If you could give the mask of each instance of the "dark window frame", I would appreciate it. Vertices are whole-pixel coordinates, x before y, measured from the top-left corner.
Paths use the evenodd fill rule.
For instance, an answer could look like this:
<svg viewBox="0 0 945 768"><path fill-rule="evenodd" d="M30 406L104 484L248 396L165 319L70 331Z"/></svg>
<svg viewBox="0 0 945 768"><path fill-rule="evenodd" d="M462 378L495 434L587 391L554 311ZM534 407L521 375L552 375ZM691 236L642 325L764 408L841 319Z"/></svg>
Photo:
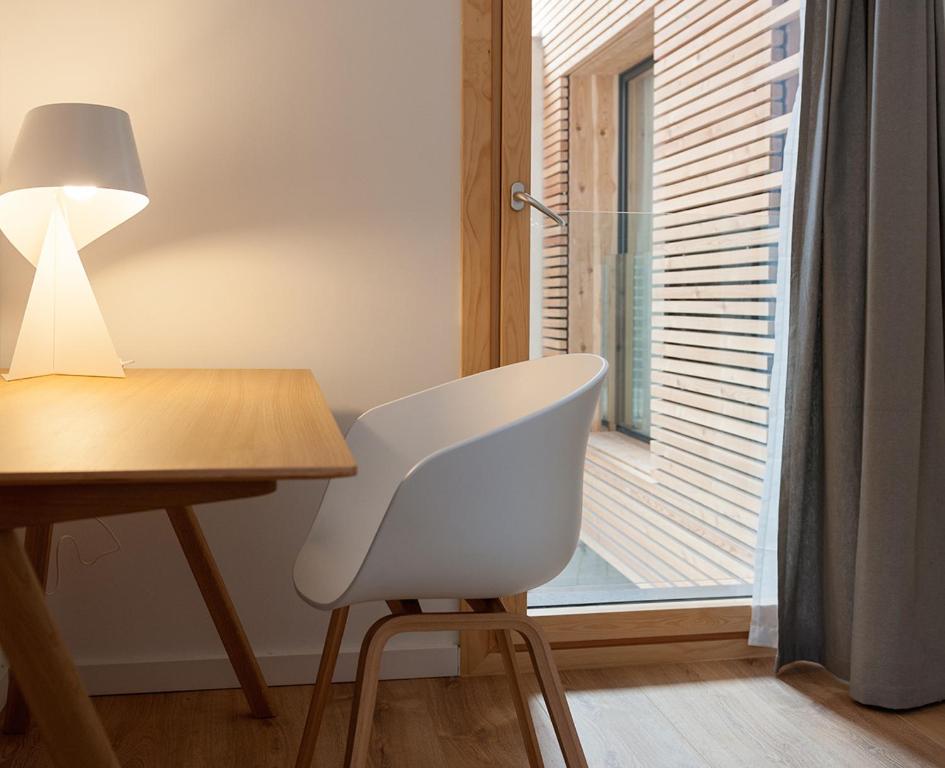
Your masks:
<svg viewBox="0 0 945 768"><path fill-rule="evenodd" d="M618 75L618 203L616 279L618 294L616 305L616 363L614 395L614 426L616 430L647 443L651 440L650 436L621 424L620 414L628 413L623 377L626 366L626 358L630 345L625 337L627 301L623 290L626 284L627 256L629 248L628 220L629 192L629 181L627 169L629 159L627 83L654 66L654 57L649 57Z"/></svg>

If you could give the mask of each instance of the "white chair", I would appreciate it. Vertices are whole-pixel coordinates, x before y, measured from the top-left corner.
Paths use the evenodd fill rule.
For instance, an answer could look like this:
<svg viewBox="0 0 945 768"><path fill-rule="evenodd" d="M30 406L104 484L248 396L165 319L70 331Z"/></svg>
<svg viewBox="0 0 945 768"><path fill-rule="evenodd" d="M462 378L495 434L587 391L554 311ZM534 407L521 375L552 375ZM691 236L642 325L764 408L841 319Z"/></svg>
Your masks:
<svg viewBox="0 0 945 768"><path fill-rule="evenodd" d="M385 600L393 613L377 622L366 634L360 656L345 766L366 767L381 655L386 641L402 632L461 630L496 631L531 767L542 766L537 739L515 665L511 631L520 632L529 651L567 766L584 768L586 762L548 645L536 623L525 616L506 613L498 597L521 593L547 582L563 570L576 549L581 523L583 468L588 436L607 362L595 355L578 354L550 357L503 367L460 379L369 410L350 429L346 439L360 466L356 478L330 482L314 524L295 564L294 579L299 596L317 608L333 609L296 768L310 768L350 604ZM424 598L464 598L473 612L423 613L417 600Z"/></svg>

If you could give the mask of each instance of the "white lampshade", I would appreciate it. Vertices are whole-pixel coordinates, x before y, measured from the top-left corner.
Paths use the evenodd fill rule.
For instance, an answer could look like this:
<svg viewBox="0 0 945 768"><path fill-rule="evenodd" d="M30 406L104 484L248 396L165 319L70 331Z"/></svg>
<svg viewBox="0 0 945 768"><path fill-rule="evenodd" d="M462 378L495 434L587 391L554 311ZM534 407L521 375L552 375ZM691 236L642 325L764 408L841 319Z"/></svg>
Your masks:
<svg viewBox="0 0 945 768"><path fill-rule="evenodd" d="M129 117L125 111L109 106L78 103L40 105L26 114L6 171L0 182L0 228L15 247L35 265L38 260L53 210L58 206L62 209L77 250L141 211L149 202Z"/></svg>
<svg viewBox="0 0 945 768"><path fill-rule="evenodd" d="M41 105L26 114L6 171L0 182L0 228L12 244L37 268L9 371L3 378L12 380L56 373L120 377L125 375L78 253L81 248L142 210L149 203L128 114L114 107L77 103Z"/></svg>

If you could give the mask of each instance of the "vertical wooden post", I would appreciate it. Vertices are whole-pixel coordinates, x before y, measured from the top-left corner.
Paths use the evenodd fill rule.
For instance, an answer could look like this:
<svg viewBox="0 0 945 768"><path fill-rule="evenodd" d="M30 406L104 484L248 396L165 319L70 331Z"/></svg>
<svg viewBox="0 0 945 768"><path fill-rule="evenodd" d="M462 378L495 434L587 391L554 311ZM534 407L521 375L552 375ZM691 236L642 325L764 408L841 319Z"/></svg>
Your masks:
<svg viewBox="0 0 945 768"><path fill-rule="evenodd" d="M501 228L499 333L500 365L528 360L529 353L530 265L530 208L515 212L510 207L509 192L513 183L520 180L530 189L531 101L531 0L502 0L501 29L501 167L499 195Z"/></svg>
<svg viewBox="0 0 945 768"><path fill-rule="evenodd" d="M35 572L13 530L0 530L0 643L6 652L55 764L59 768L120 768L107 736L49 613Z"/></svg>
<svg viewBox="0 0 945 768"><path fill-rule="evenodd" d="M53 524L45 524L26 528L24 550L34 569L41 590L45 591L48 579L48 573L52 542ZM26 700L15 676L10 674L6 702L3 713L2 732L9 735L26 733L29 725L30 715Z"/></svg>
<svg viewBox="0 0 945 768"><path fill-rule="evenodd" d="M530 268L530 209L516 212L510 208L510 186L517 180L529 185L531 130L531 0L463 0L462 183L462 375L467 375L529 358ZM492 634L462 632L460 641L462 674L471 674L486 656L500 649ZM525 595L509 597L506 603L524 612Z"/></svg>

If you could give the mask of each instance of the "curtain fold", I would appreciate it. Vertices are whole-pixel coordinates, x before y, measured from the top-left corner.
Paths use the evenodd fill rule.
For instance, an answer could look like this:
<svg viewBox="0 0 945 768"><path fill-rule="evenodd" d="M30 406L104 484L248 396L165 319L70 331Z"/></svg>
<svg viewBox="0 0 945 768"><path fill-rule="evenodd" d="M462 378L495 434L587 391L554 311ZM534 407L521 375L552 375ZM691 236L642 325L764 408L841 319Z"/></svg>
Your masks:
<svg viewBox="0 0 945 768"><path fill-rule="evenodd" d="M945 699L945 318L943 314L942 246L945 118L943 11L941 0L807 0L790 293L791 308L779 527L779 667L797 660L817 661L850 683L851 695L860 702L893 708L911 707Z"/></svg>
<svg viewBox="0 0 945 768"><path fill-rule="evenodd" d="M777 274L774 327L775 349L772 361L768 416L768 443L754 562L751 621L748 641L750 645L776 648L778 643L778 521L782 458L790 309L790 289L792 221L798 136L799 94L794 103L784 145L779 213L780 228L777 255Z"/></svg>

